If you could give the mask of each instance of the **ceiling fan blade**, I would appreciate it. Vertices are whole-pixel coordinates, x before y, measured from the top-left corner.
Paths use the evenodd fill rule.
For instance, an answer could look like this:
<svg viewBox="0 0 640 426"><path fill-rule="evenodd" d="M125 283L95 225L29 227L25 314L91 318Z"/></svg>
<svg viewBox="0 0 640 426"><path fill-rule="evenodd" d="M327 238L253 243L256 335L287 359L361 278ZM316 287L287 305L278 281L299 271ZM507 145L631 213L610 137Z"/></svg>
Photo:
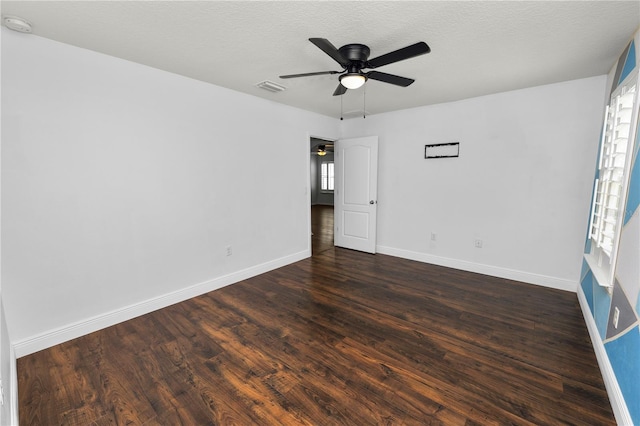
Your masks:
<svg viewBox="0 0 640 426"><path fill-rule="evenodd" d="M302 73L300 74L284 75L278 77L284 79L302 77L321 75L338 74L342 72L340 71L322 71L320 72Z"/></svg>
<svg viewBox="0 0 640 426"><path fill-rule="evenodd" d="M346 93L347 89L346 87L339 83L338 87L336 89L333 94L333 96L338 96L342 95Z"/></svg>
<svg viewBox="0 0 640 426"><path fill-rule="evenodd" d="M309 41L311 42L323 51L337 62L344 68L348 67L349 61L342 56L342 55L334 45L326 39L322 38L310 38Z"/></svg>
<svg viewBox="0 0 640 426"><path fill-rule="evenodd" d="M403 77L391 74L375 71L371 71L365 74L370 79L381 81L387 83L393 84L399 86L406 87L412 84L416 80L412 79Z"/></svg>
<svg viewBox="0 0 640 426"><path fill-rule="evenodd" d="M418 56L429 53L431 50L425 42L419 42L414 44L397 50L374 58L368 61L365 68L375 68Z"/></svg>

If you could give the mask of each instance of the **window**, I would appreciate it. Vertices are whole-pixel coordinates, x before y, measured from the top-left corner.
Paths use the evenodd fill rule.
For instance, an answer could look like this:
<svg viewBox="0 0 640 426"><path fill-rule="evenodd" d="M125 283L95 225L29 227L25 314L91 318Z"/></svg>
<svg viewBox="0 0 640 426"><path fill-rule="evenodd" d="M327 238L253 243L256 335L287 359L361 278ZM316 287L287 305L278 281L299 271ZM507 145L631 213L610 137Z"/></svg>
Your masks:
<svg viewBox="0 0 640 426"><path fill-rule="evenodd" d="M615 264L619 240L622 228L623 212L626 200L631 155L630 151L633 146L633 141L635 124L634 119L638 114L633 112L637 93L637 77L634 73L613 92L610 104L606 109L598 166L598 177L595 182L589 229L589 237L591 241L591 251L585 257L600 284L609 287L613 285Z"/></svg>
<svg viewBox="0 0 640 426"><path fill-rule="evenodd" d="M334 162L321 162L321 191L334 191Z"/></svg>

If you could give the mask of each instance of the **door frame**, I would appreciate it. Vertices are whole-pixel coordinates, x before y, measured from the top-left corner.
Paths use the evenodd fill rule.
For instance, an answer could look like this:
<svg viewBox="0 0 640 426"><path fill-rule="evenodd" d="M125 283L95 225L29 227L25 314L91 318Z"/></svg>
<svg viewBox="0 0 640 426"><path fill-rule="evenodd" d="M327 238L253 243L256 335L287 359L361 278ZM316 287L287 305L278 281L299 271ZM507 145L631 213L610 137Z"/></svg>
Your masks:
<svg viewBox="0 0 640 426"><path fill-rule="evenodd" d="M320 136L310 132L306 132L305 149L305 157L306 179L306 185L305 194L307 198L307 207L306 211L307 219L307 247L308 257L312 256L312 242L311 211L311 176L310 159L311 137L333 142L335 147L335 143L339 138ZM335 220L335 212L334 214L334 222Z"/></svg>

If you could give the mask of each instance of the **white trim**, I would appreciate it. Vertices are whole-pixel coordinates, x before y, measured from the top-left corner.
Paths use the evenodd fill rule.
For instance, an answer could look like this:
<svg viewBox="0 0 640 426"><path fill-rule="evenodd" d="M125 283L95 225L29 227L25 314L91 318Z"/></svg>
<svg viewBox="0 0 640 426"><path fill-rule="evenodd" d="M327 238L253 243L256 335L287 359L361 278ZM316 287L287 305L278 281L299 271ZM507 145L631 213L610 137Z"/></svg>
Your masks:
<svg viewBox="0 0 640 426"><path fill-rule="evenodd" d="M452 268L477 273L538 285L571 292L576 292L578 285L577 281L548 276L500 267L472 262L433 255L429 254L377 245L377 252L388 255Z"/></svg>
<svg viewBox="0 0 640 426"><path fill-rule="evenodd" d="M610 278L608 277L606 272L598 265L598 261L593 253L584 253L583 257L587 263L592 273L600 286L608 289L610 293L613 287L613 284Z"/></svg>
<svg viewBox="0 0 640 426"><path fill-rule="evenodd" d="M587 327L598 363L617 424L621 426L633 426L633 422L609 359L597 328L595 320L592 315L582 288L579 286L577 294L580 305Z"/></svg>
<svg viewBox="0 0 640 426"><path fill-rule="evenodd" d="M19 425L19 412L18 389L18 383L17 366L16 355L15 350L13 345L10 345L10 378L11 384L10 399L8 407L11 411L10 416L11 425L15 426Z"/></svg>
<svg viewBox="0 0 640 426"><path fill-rule="evenodd" d="M307 232L308 239L307 240L307 250L311 255L312 249L312 227L311 208L313 205L311 178L311 159L309 155L309 150L311 142L311 135L308 131L305 135L305 148L304 161L306 173L305 182L305 196L307 200L306 208Z"/></svg>
<svg viewBox="0 0 640 426"><path fill-rule="evenodd" d="M310 257L310 250L306 249L300 252L270 261L204 282L197 284L169 293L105 313L30 337L14 343L15 355L19 358L70 340L160 309L226 286L264 273Z"/></svg>

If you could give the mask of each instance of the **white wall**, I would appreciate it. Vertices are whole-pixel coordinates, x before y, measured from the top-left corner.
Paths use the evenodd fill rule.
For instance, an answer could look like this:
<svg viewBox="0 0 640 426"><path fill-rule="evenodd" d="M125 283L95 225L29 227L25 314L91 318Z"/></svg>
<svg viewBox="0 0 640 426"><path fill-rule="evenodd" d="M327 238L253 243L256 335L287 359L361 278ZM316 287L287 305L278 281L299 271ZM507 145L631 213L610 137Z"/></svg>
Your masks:
<svg viewBox="0 0 640 426"><path fill-rule="evenodd" d="M308 255L309 135L333 138L377 134L380 138L378 245L381 252L573 290L578 279L604 93L605 76L350 120L339 121L56 42L3 30L2 48L3 110L2 202L3 206L2 288L11 338L28 351L53 343L42 335L60 340L99 327L134 313L131 306L173 294L177 299L227 283L244 271L260 272L256 265L274 266ZM424 160L424 144L460 141L460 159ZM265 161L260 146L266 144L279 153L277 169ZM483 249L473 248L475 237L483 239ZM233 256L226 257L226 245L233 246ZM435 242L429 240L430 232L438 234Z"/></svg>
<svg viewBox="0 0 640 426"><path fill-rule="evenodd" d="M327 205L334 205L334 194L331 192L321 192L321 164L326 161L330 162L334 161L334 153L328 153L324 156L311 155L311 160L312 164L311 168L312 172L311 176L312 182L312 204Z"/></svg>
<svg viewBox="0 0 640 426"><path fill-rule="evenodd" d="M170 301L225 284L245 273L268 269L309 255L309 134L338 137L337 120L267 101L140 65L33 36L2 30L2 119L3 123L2 188L2 283L9 328L19 356L48 345L121 320L137 311L131 306L157 298ZM278 168L264 158L264 145L277 154ZM226 245L232 245L233 255L226 257ZM163 304L148 304L144 311Z"/></svg>
<svg viewBox="0 0 640 426"><path fill-rule="evenodd" d="M575 291L578 282L591 194L591 186L601 124L606 77L602 76L492 95L451 103L423 107L343 121L343 136L379 135L378 250L384 253ZM424 160L424 144L460 141L460 158ZM483 249L474 248L474 239L483 239ZM436 242L429 239L432 232L436 234Z"/></svg>
<svg viewBox="0 0 640 426"><path fill-rule="evenodd" d="M3 402L0 406L0 424L4 425L13 424L13 415L17 416L17 411L14 413L13 404L14 402L12 394L14 392L12 380L15 370L15 363L12 359L11 343L5 316L5 310L3 306L2 287L1 271L2 269L1 245L0 247L0 379L2 383L0 390L2 394ZM1 70L2 59L1 50L2 33L0 30L0 80L2 75ZM2 149L2 139L1 134L2 122L0 119L0 160ZM1 221L1 196L0 199L0 238L2 234ZM2 91L0 83L0 99ZM1 172L0 174L0 187L1 185ZM1 160L0 162L0 173L1 171ZM1 113L1 103L0 105L0 115Z"/></svg>
<svg viewBox="0 0 640 426"><path fill-rule="evenodd" d="M1 276L2 266L1 245L0 248L0 380L2 380L2 384L0 388L2 395L3 402L0 406L0 425L17 424L18 409L17 408L17 373L14 353L12 349L8 325L5 316L4 299L2 291L2 280ZM2 75L1 71L2 67L2 31L0 31L0 81ZM0 160L2 149L2 120L0 120ZM0 199L0 240L2 235L1 206L1 196ZM0 99L2 94L2 89L0 83ZM0 116L2 107L0 103ZM0 187L1 185L1 172L0 174ZM0 173L1 171L1 160L0 162Z"/></svg>
<svg viewBox="0 0 640 426"><path fill-rule="evenodd" d="M315 156L310 154L310 160L309 158L310 166L310 192L311 196L310 199L311 205L315 205L317 202L317 196L319 191L318 188L319 187L317 177L318 171L318 167L317 162Z"/></svg>

